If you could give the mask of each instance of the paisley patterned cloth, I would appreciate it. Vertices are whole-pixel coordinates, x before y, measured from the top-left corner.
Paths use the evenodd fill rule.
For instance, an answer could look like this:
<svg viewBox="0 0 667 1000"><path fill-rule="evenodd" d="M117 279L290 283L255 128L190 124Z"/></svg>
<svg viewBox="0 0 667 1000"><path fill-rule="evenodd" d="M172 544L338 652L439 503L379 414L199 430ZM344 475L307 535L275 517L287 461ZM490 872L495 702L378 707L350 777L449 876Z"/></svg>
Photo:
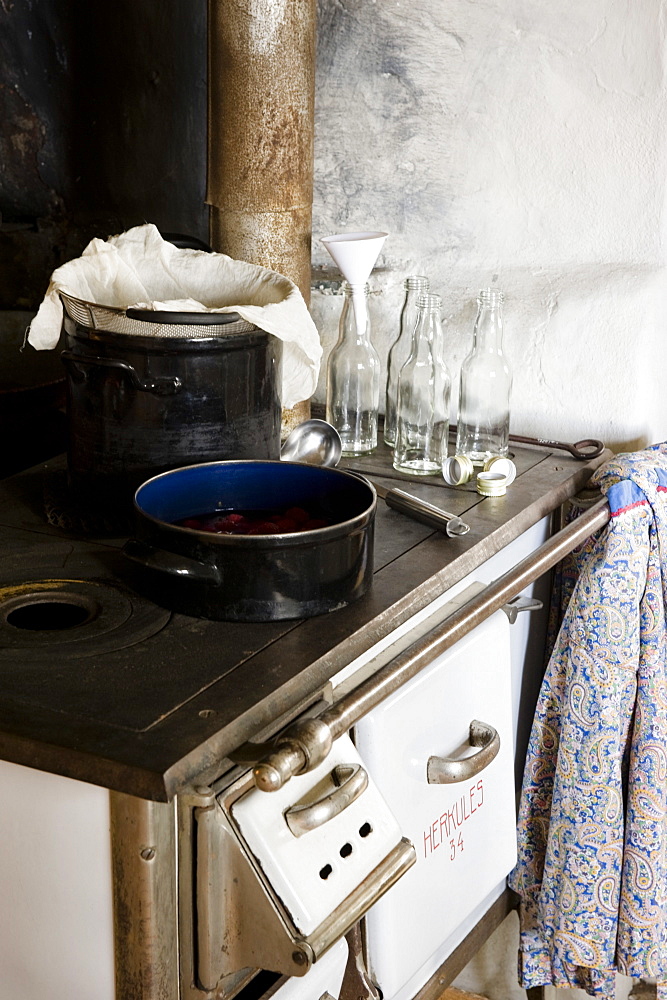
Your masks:
<svg viewBox="0 0 667 1000"><path fill-rule="evenodd" d="M526 988L548 985L583 988L589 995L614 1000L616 971L631 977L656 977L659 999L667 1000L667 621L667 443L640 452L618 455L593 477L608 498L612 516L585 560L548 665L537 706L526 761L518 823L518 861L509 883L521 897L520 984Z"/></svg>
<svg viewBox="0 0 667 1000"><path fill-rule="evenodd" d="M552 582L545 648L544 668L548 664L576 583L580 575L582 566L588 557L591 549L597 542L597 535L593 534L564 556L554 569L552 576ZM599 500L599 489L585 491L591 495L585 503L578 503L576 498L571 499L564 507L564 514L559 527L565 527L577 518L590 505Z"/></svg>

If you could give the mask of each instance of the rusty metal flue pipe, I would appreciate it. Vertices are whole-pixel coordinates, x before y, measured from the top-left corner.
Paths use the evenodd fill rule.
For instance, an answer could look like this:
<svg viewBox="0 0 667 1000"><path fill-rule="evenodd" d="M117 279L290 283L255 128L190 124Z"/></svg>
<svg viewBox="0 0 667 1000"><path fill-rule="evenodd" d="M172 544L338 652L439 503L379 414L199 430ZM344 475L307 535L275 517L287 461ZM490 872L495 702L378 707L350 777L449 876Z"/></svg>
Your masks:
<svg viewBox="0 0 667 1000"><path fill-rule="evenodd" d="M254 0L246 4L230 4L224 0L209 0L209 47L208 186L207 199L211 208L210 236L212 247L233 257L272 268L293 279L308 303L311 275L311 227L312 213L316 0Z"/></svg>

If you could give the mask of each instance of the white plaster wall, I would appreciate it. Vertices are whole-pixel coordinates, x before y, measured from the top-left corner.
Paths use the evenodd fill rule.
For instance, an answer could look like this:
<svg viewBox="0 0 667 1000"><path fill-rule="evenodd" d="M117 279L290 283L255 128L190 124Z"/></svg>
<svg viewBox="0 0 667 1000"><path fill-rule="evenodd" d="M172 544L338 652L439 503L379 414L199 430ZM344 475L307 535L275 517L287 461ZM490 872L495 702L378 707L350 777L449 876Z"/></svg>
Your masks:
<svg viewBox="0 0 667 1000"><path fill-rule="evenodd" d="M666 368L664 209L667 169L665 133L665 0L555 0L548 4L525 0L319 0L314 223L314 264L331 264L317 237L348 229L385 229L390 235L371 282L373 334L383 365L396 332L406 275L425 272L443 299L449 362L454 378L470 345L477 289L492 282L505 290L505 349L514 371L512 431L571 440L594 435L616 449L637 447L667 437L667 401L661 387ZM311 308L327 353L335 339L341 298L314 292ZM315 399L325 399L324 368Z"/></svg>
<svg viewBox="0 0 667 1000"><path fill-rule="evenodd" d="M405 276L426 273L442 297L450 367L455 378L470 346L477 289L493 283L505 290L505 347L515 375L511 420L513 432L571 440L599 436L614 450L631 449L667 438L667 368L665 239L666 149L665 0L341 0L319 0L314 217L314 264L331 266L318 237L345 230L382 229L390 233L372 280L371 316L374 339L384 365L397 329ZM494 1000L518 1000L525 995L516 984L517 920L513 916L500 928L457 982ZM315 291L311 306L327 354L337 335L340 297ZM631 981L619 977L618 998L627 996ZM324 367L315 399L325 400ZM580 991L565 991L568 997L584 997Z"/></svg>

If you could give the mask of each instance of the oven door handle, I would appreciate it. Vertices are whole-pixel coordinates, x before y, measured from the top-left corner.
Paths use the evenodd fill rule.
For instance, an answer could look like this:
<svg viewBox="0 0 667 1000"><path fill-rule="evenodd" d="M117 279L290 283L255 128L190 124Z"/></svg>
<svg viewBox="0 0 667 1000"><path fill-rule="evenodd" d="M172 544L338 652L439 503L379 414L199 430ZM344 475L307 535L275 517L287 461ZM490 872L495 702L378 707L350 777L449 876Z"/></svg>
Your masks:
<svg viewBox="0 0 667 1000"><path fill-rule="evenodd" d="M359 764L340 764L333 768L331 775L336 787L313 803L293 806L284 813L286 822L294 837L298 837L322 825L342 812L364 792L368 785L368 774Z"/></svg>
<svg viewBox="0 0 667 1000"><path fill-rule="evenodd" d="M474 719L470 724L469 731L469 742L471 746L480 748L478 752L466 758L456 759L432 756L428 759L427 768L427 782L433 784L450 784L468 780L477 774L490 764L497 755L500 748L500 737L496 729L489 725Z"/></svg>

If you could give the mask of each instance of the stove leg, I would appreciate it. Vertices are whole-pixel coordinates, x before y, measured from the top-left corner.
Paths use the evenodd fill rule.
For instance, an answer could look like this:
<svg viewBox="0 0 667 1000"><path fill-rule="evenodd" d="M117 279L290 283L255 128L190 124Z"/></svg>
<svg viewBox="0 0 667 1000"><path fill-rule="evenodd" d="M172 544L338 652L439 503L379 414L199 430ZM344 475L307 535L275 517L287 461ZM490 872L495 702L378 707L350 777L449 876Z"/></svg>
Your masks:
<svg viewBox="0 0 667 1000"><path fill-rule="evenodd" d="M110 792L111 842L114 909L114 943L116 958L116 1000L178 1000L178 947L176 901L176 853L173 804L150 801L121 793Z"/></svg>
<svg viewBox="0 0 667 1000"><path fill-rule="evenodd" d="M340 1000L381 1000L381 994L370 978L365 966L363 950L363 940L360 921L353 926L346 936L349 949L349 954L340 994Z"/></svg>
<svg viewBox="0 0 667 1000"><path fill-rule="evenodd" d="M546 1000L546 987L542 986L529 989L526 992L527 1000Z"/></svg>

